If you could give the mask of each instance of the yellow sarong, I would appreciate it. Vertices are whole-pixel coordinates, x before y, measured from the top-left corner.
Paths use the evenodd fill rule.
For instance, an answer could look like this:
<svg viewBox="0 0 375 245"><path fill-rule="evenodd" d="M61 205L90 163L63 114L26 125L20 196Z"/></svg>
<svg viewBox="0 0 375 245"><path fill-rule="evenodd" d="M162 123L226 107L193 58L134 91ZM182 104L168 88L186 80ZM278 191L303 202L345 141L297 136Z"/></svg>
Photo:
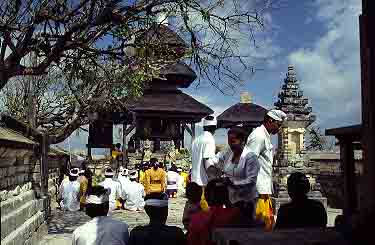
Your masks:
<svg viewBox="0 0 375 245"><path fill-rule="evenodd" d="M206 212L210 209L209 208L207 201L205 199L204 191L204 187L202 187L202 194L201 198L200 205L202 211Z"/></svg>
<svg viewBox="0 0 375 245"><path fill-rule="evenodd" d="M145 175L144 171L140 170L142 171L139 171L139 183L143 185L144 186L145 185L144 180L145 182Z"/></svg>
<svg viewBox="0 0 375 245"><path fill-rule="evenodd" d="M260 194L260 195L257 202L256 209L256 219L265 223L265 230L268 231L272 231L273 226L275 222L274 219L272 204L270 197L270 195L266 194Z"/></svg>

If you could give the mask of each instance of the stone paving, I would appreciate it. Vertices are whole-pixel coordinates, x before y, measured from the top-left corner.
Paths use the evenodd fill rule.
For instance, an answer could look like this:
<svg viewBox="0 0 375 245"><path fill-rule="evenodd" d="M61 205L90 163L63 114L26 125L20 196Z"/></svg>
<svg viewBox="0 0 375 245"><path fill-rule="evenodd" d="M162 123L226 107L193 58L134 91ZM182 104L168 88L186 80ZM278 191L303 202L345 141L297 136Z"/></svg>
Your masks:
<svg viewBox="0 0 375 245"><path fill-rule="evenodd" d="M64 212L57 210L53 212L53 216L49 223L48 235L47 235L40 241L40 245L71 245L71 235L74 229L91 219L82 212ZM146 213L144 211L140 212L132 212L124 210L116 210L110 215L115 218L121 220L125 222L129 225L129 231L135 227L135 226L148 224L149 220ZM177 197L179 198L169 200L169 213L167 223L169 225L174 225L183 228L182 222L182 218L183 210L186 199L181 197Z"/></svg>
<svg viewBox="0 0 375 245"><path fill-rule="evenodd" d="M48 235L44 237L40 243L40 245L71 245L71 235L75 228L87 222L90 218L83 212L63 212L57 210L53 212L53 216L49 224ZM125 222L129 225L129 231L135 227L135 226L147 224L149 220L145 212L133 212L122 210L118 210L110 214L114 217ZM183 228L182 219L183 210L186 199L182 197L179 197L175 199L170 199L169 204L169 213L167 223L169 225L174 225ZM333 226L335 217L342 213L341 210L328 208L328 226Z"/></svg>

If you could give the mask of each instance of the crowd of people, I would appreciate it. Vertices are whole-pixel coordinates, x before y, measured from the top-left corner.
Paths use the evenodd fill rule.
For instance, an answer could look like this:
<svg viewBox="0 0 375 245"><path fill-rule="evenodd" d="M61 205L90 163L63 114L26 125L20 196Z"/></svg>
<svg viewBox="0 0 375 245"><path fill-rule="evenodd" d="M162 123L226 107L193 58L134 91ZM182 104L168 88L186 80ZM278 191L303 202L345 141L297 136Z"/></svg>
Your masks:
<svg viewBox="0 0 375 245"><path fill-rule="evenodd" d="M79 169L72 169L68 180L63 182L60 189L62 208L71 211L84 210L92 220L76 229L73 234L73 244L81 245L96 244L180 244L203 245L214 244L211 237L212 231L217 227L252 227L268 231L292 228L321 228L327 225L327 214L324 207L320 202L308 199L307 193L311 190L308 178L302 172L295 172L289 176L287 186L291 202L282 206L278 211L276 222L270 197L272 193L272 167L273 157L271 135L277 134L286 116L281 110L271 110L266 114L263 124L249 133L240 124L228 130L228 147L220 152L216 152L214 133L216 129L216 121L214 117L205 117L203 124L204 133L195 139L192 145L192 161L191 178L187 184L179 169L173 163L168 171L164 171L164 165L155 158L150 158L149 163L144 165L142 171L120 169L117 180L114 179L115 173L111 168L106 169L104 181L97 186L83 188L81 183L87 183L83 177L78 182ZM135 227L129 234L127 225L108 216L113 210L122 208L131 211L145 211L151 220L148 225ZM168 199L176 197L182 187L185 191L187 200L184 208L182 220L186 235L181 228L166 225L168 213Z"/></svg>
<svg viewBox="0 0 375 245"><path fill-rule="evenodd" d="M166 193L169 198L176 198L178 193L181 195L185 192L185 188L187 179L187 175L183 176L182 171L172 164L170 170L166 172L162 162L158 162L158 158L151 158L150 161L144 164L142 170L129 170L122 167L119 168L118 174L110 167L106 168L104 172L105 179L99 185L111 190L109 197L109 212L118 209L124 209L130 211L140 211L144 210L144 199L146 195L156 193ZM86 203L86 197L89 192L88 189L93 187L89 183L92 174L87 174L87 170L81 170L78 168L72 168L67 176L62 182L59 189L59 203L62 210L71 211L83 211Z"/></svg>

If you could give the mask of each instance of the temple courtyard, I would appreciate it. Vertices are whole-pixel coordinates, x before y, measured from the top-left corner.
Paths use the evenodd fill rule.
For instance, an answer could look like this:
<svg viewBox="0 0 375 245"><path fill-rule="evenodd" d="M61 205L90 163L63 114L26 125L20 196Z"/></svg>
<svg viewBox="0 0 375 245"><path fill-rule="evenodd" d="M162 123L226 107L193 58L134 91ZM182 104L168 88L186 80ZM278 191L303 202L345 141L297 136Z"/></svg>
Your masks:
<svg viewBox="0 0 375 245"><path fill-rule="evenodd" d="M75 228L87 222L90 218L83 212L63 212L56 210L52 212L52 217L49 222L48 227L48 234L40 241L40 245L71 245L71 237ZM124 221L129 225L129 231L139 225L144 225L148 223L148 218L146 212L131 212L122 210L120 211L114 211L111 215L117 219ZM182 221L182 217L184 206L186 199L182 197L179 197L175 199L170 199L169 212L167 224L177 226L183 228ZM328 208L327 212L328 214L328 226L334 226L334 221L336 216L342 213L341 210Z"/></svg>

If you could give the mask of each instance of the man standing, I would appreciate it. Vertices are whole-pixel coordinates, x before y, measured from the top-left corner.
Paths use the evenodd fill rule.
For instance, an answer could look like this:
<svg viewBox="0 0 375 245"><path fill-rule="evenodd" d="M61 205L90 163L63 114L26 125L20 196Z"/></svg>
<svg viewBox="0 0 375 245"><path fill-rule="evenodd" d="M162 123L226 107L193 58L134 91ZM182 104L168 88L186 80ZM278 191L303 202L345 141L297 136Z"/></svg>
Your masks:
<svg viewBox="0 0 375 245"><path fill-rule="evenodd" d="M265 117L262 125L258 127L252 132L248 138L246 147L250 153L253 153L253 161L257 161L260 168L257 178L256 188L259 196L256 206L256 216L257 220L262 220L265 224L266 230L271 230L274 223L273 211L270 196L272 193L272 180L273 148L270 135L274 135L278 133L284 120L286 119L286 114L280 110L269 110Z"/></svg>
<svg viewBox="0 0 375 245"><path fill-rule="evenodd" d="M193 141L192 146L192 159L191 182L197 183L200 187L205 187L209 181L209 177L213 177L216 171L214 165L213 159L215 156L215 152L216 148L215 144L215 140L213 136L217 127L217 123L216 119L212 116L207 116L203 121L203 134L199 136ZM203 210L207 210L208 208L207 202L204 200L204 196L202 194L202 200L201 205Z"/></svg>
<svg viewBox="0 0 375 245"><path fill-rule="evenodd" d="M137 171L135 170L130 172L130 181L128 185L124 190L125 197L126 201L125 200L124 208L131 211L142 211L144 208L145 202L144 204L145 191L143 185L139 183L136 181L138 177L137 175Z"/></svg>
<svg viewBox="0 0 375 245"><path fill-rule="evenodd" d="M107 168L105 171L104 176L105 174L105 180L98 185L100 185L104 187L106 189L110 189L111 191L109 198L109 211L112 211L116 209L116 202L119 198L123 196L123 195L120 182L113 180L114 172L111 168Z"/></svg>
<svg viewBox="0 0 375 245"><path fill-rule="evenodd" d="M77 180L79 173L79 169L75 168L70 171L69 176L69 180L67 181L63 181L60 187L60 197L62 200L60 203L62 210L69 211L78 211L80 208L80 184Z"/></svg>
<svg viewBox="0 0 375 245"><path fill-rule="evenodd" d="M90 194L86 200L86 214L93 219L75 229L72 236L72 245L107 245L112 244L123 245L127 245L129 238L128 225L125 223L108 216L109 204L109 196L110 190L100 186L94 186Z"/></svg>

